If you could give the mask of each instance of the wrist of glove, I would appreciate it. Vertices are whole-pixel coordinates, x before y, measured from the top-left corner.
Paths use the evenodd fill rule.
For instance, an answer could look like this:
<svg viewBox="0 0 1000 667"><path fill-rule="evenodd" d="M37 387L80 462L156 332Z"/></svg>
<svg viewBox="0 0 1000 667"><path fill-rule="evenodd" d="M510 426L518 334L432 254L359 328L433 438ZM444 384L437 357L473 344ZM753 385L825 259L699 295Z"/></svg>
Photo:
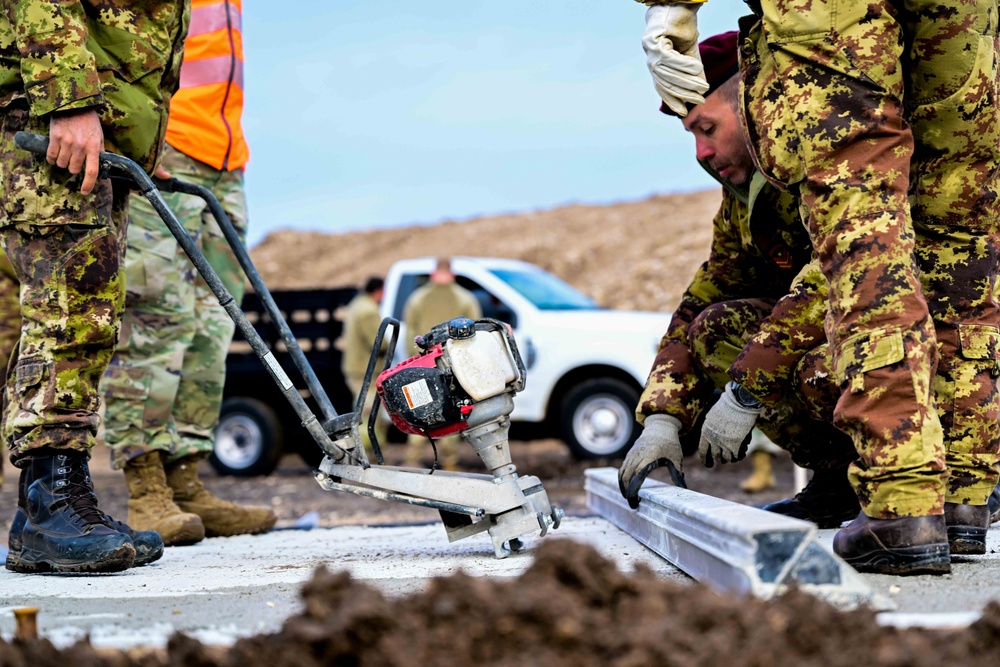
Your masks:
<svg viewBox="0 0 1000 667"><path fill-rule="evenodd" d="M642 40L644 50L647 56L647 63L657 92L668 108L678 116L685 117L688 112L687 104L696 105L704 102L704 93L709 89L697 44L698 35L696 14L702 3L677 3L650 6L646 13L646 26Z"/></svg>
<svg viewBox="0 0 1000 667"><path fill-rule="evenodd" d="M680 438L681 422L676 418L666 414L658 413L646 417L643 431L628 453L619 471L619 481L620 491L633 509L637 509L639 501L638 493L647 476L656 468L670 463L678 473L681 472L683 455Z"/></svg>
<svg viewBox="0 0 1000 667"><path fill-rule="evenodd" d="M763 408L759 401L732 381L726 387L717 403L709 410L702 428L698 452L700 458L708 468L717 463L737 462L745 456L751 432Z"/></svg>

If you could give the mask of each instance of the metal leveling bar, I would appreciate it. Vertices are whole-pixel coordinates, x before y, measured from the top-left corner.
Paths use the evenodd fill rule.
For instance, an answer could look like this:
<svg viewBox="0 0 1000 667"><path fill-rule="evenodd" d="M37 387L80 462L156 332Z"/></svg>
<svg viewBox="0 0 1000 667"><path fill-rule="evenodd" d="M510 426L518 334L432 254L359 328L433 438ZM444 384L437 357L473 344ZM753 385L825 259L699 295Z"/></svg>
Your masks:
<svg viewBox="0 0 1000 667"><path fill-rule="evenodd" d="M753 595L765 599L778 595L794 585L841 608L852 608L865 604L877 609L892 608L892 602L875 593L861 575L817 541L817 528L810 523L647 479L639 494L639 510L632 510L620 493L616 468L600 468L585 471L587 506L695 579L724 592Z"/></svg>

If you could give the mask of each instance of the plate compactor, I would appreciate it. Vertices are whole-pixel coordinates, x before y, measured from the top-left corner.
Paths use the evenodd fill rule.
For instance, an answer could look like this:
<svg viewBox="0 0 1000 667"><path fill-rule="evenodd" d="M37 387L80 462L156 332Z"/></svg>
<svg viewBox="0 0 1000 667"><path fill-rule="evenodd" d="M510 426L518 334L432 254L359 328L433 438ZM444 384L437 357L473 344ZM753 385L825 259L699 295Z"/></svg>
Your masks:
<svg viewBox="0 0 1000 667"><path fill-rule="evenodd" d="M524 388L525 372L510 326L496 320L458 318L437 326L416 340L421 353L390 368L383 368L371 386L386 334L392 329L384 359L392 360L399 329L398 321L386 317L378 331L355 412L338 415L217 199L207 188L175 179L151 179L137 163L113 153L100 153L102 175L129 181L153 206L268 371L325 456L315 476L322 488L437 509L440 513L450 542L484 532L490 536L496 558L503 558L522 547L521 537L536 532L541 535L558 526L564 513L551 505L538 477L518 475L511 460L508 437L514 395ZM162 198L161 191L186 193L205 200L260 300L322 415L315 414L180 223ZM436 464L429 469L386 466L374 428L380 403L399 430L435 439L457 434L476 451L490 474L438 471ZM15 137L15 145L44 159L49 138L19 131ZM362 411L368 391L378 391L368 424L362 424ZM369 462L360 434L366 426L376 462Z"/></svg>

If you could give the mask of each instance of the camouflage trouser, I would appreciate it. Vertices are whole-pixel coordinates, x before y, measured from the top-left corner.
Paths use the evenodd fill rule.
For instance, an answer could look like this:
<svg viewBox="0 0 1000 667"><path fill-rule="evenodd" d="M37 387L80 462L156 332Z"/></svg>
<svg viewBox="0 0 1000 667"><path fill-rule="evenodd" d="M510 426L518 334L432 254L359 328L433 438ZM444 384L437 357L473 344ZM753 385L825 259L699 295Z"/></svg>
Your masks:
<svg viewBox="0 0 1000 667"><path fill-rule="evenodd" d="M776 444L790 453L792 459L797 465L814 470L842 469L856 459L856 453L850 438L835 428L829 419L816 419L801 398L797 387L791 387L780 401L764 410L756 426ZM691 324L688 333L692 357L703 375L709 379L716 389L722 389L729 380L727 372L739 353L771 311L773 301L746 299L713 304L700 313ZM711 403L711 398L692 394L686 400L706 405ZM700 381L696 386L704 388L709 384Z"/></svg>
<svg viewBox="0 0 1000 667"><path fill-rule="evenodd" d="M218 420L225 376L225 360L235 326L164 223L147 202L134 195L130 218L126 259L127 295L121 342L102 383L106 406L103 438L112 450L112 465L119 469L132 459L153 450L165 451L169 461L212 449L212 431ZM205 202L197 197L175 193L164 196L170 207L238 302L242 297L245 281L237 260ZM178 179L207 187L216 195L242 239L247 223L242 171L221 172L167 147L162 166Z"/></svg>
<svg viewBox="0 0 1000 667"><path fill-rule="evenodd" d="M831 289L827 334L832 343L834 376L842 388L834 413L835 424L853 437L860 456L850 475L866 513L877 518L941 513L944 500L983 504L996 479L997 421L995 375L997 340L995 176L998 148L995 3L972 0L895 4L816 1L805 6L788 0L763 0L763 19L742 45L744 85L741 111L760 170L772 181L798 190L804 218ZM942 420L946 429L953 484L948 483ZM939 420L936 399L951 416Z"/></svg>
<svg viewBox="0 0 1000 667"><path fill-rule="evenodd" d="M21 330L19 343L13 352L5 389L2 434L14 463L31 450L43 447L87 451L93 446L98 426L99 382L117 344L124 301L122 262L128 198L126 189L113 186L109 179L100 179L92 195L80 195L81 176L75 176L13 147L13 134L20 129L47 134L48 122L29 118L27 111L16 107L4 110L0 135L0 185L3 203L0 221L0 239L20 285Z"/></svg>

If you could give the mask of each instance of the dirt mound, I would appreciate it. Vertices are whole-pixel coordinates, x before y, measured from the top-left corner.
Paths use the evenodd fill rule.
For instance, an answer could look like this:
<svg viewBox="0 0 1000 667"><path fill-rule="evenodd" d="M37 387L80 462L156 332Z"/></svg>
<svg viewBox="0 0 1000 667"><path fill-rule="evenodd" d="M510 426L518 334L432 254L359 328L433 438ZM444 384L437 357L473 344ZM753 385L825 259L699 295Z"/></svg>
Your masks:
<svg viewBox="0 0 1000 667"><path fill-rule="evenodd" d="M365 666L424 665L450 667L475 664L508 666L541 665L559 667L678 665L689 667L725 665L880 666L996 665L1000 659L1000 606L992 602L978 622L962 632L903 630L877 627L872 611L841 612L797 590L772 603L721 596L702 586L682 586L659 579L646 568L626 576L590 547L562 539L547 541L539 547L534 565L516 580L496 581L459 574L433 581L425 592L395 601L343 574L319 569L303 588L304 612L287 620L279 633L240 640L229 649L210 648L182 634L172 637L166 650L139 655L91 648L85 641L60 652L45 640L0 645L0 665L42 667L72 665L104 666L303 667L335 664Z"/></svg>
<svg viewBox="0 0 1000 667"><path fill-rule="evenodd" d="M463 255L513 258L531 262L564 279L609 309L670 310L675 308L696 267L706 260L711 236L711 222L721 200L720 189L685 194L656 196L646 200L605 205L574 205L517 214L484 217L461 222L450 221L435 225L338 234L286 231L272 233L250 252L269 289L358 285L371 274L384 274L395 260L430 255Z"/></svg>

